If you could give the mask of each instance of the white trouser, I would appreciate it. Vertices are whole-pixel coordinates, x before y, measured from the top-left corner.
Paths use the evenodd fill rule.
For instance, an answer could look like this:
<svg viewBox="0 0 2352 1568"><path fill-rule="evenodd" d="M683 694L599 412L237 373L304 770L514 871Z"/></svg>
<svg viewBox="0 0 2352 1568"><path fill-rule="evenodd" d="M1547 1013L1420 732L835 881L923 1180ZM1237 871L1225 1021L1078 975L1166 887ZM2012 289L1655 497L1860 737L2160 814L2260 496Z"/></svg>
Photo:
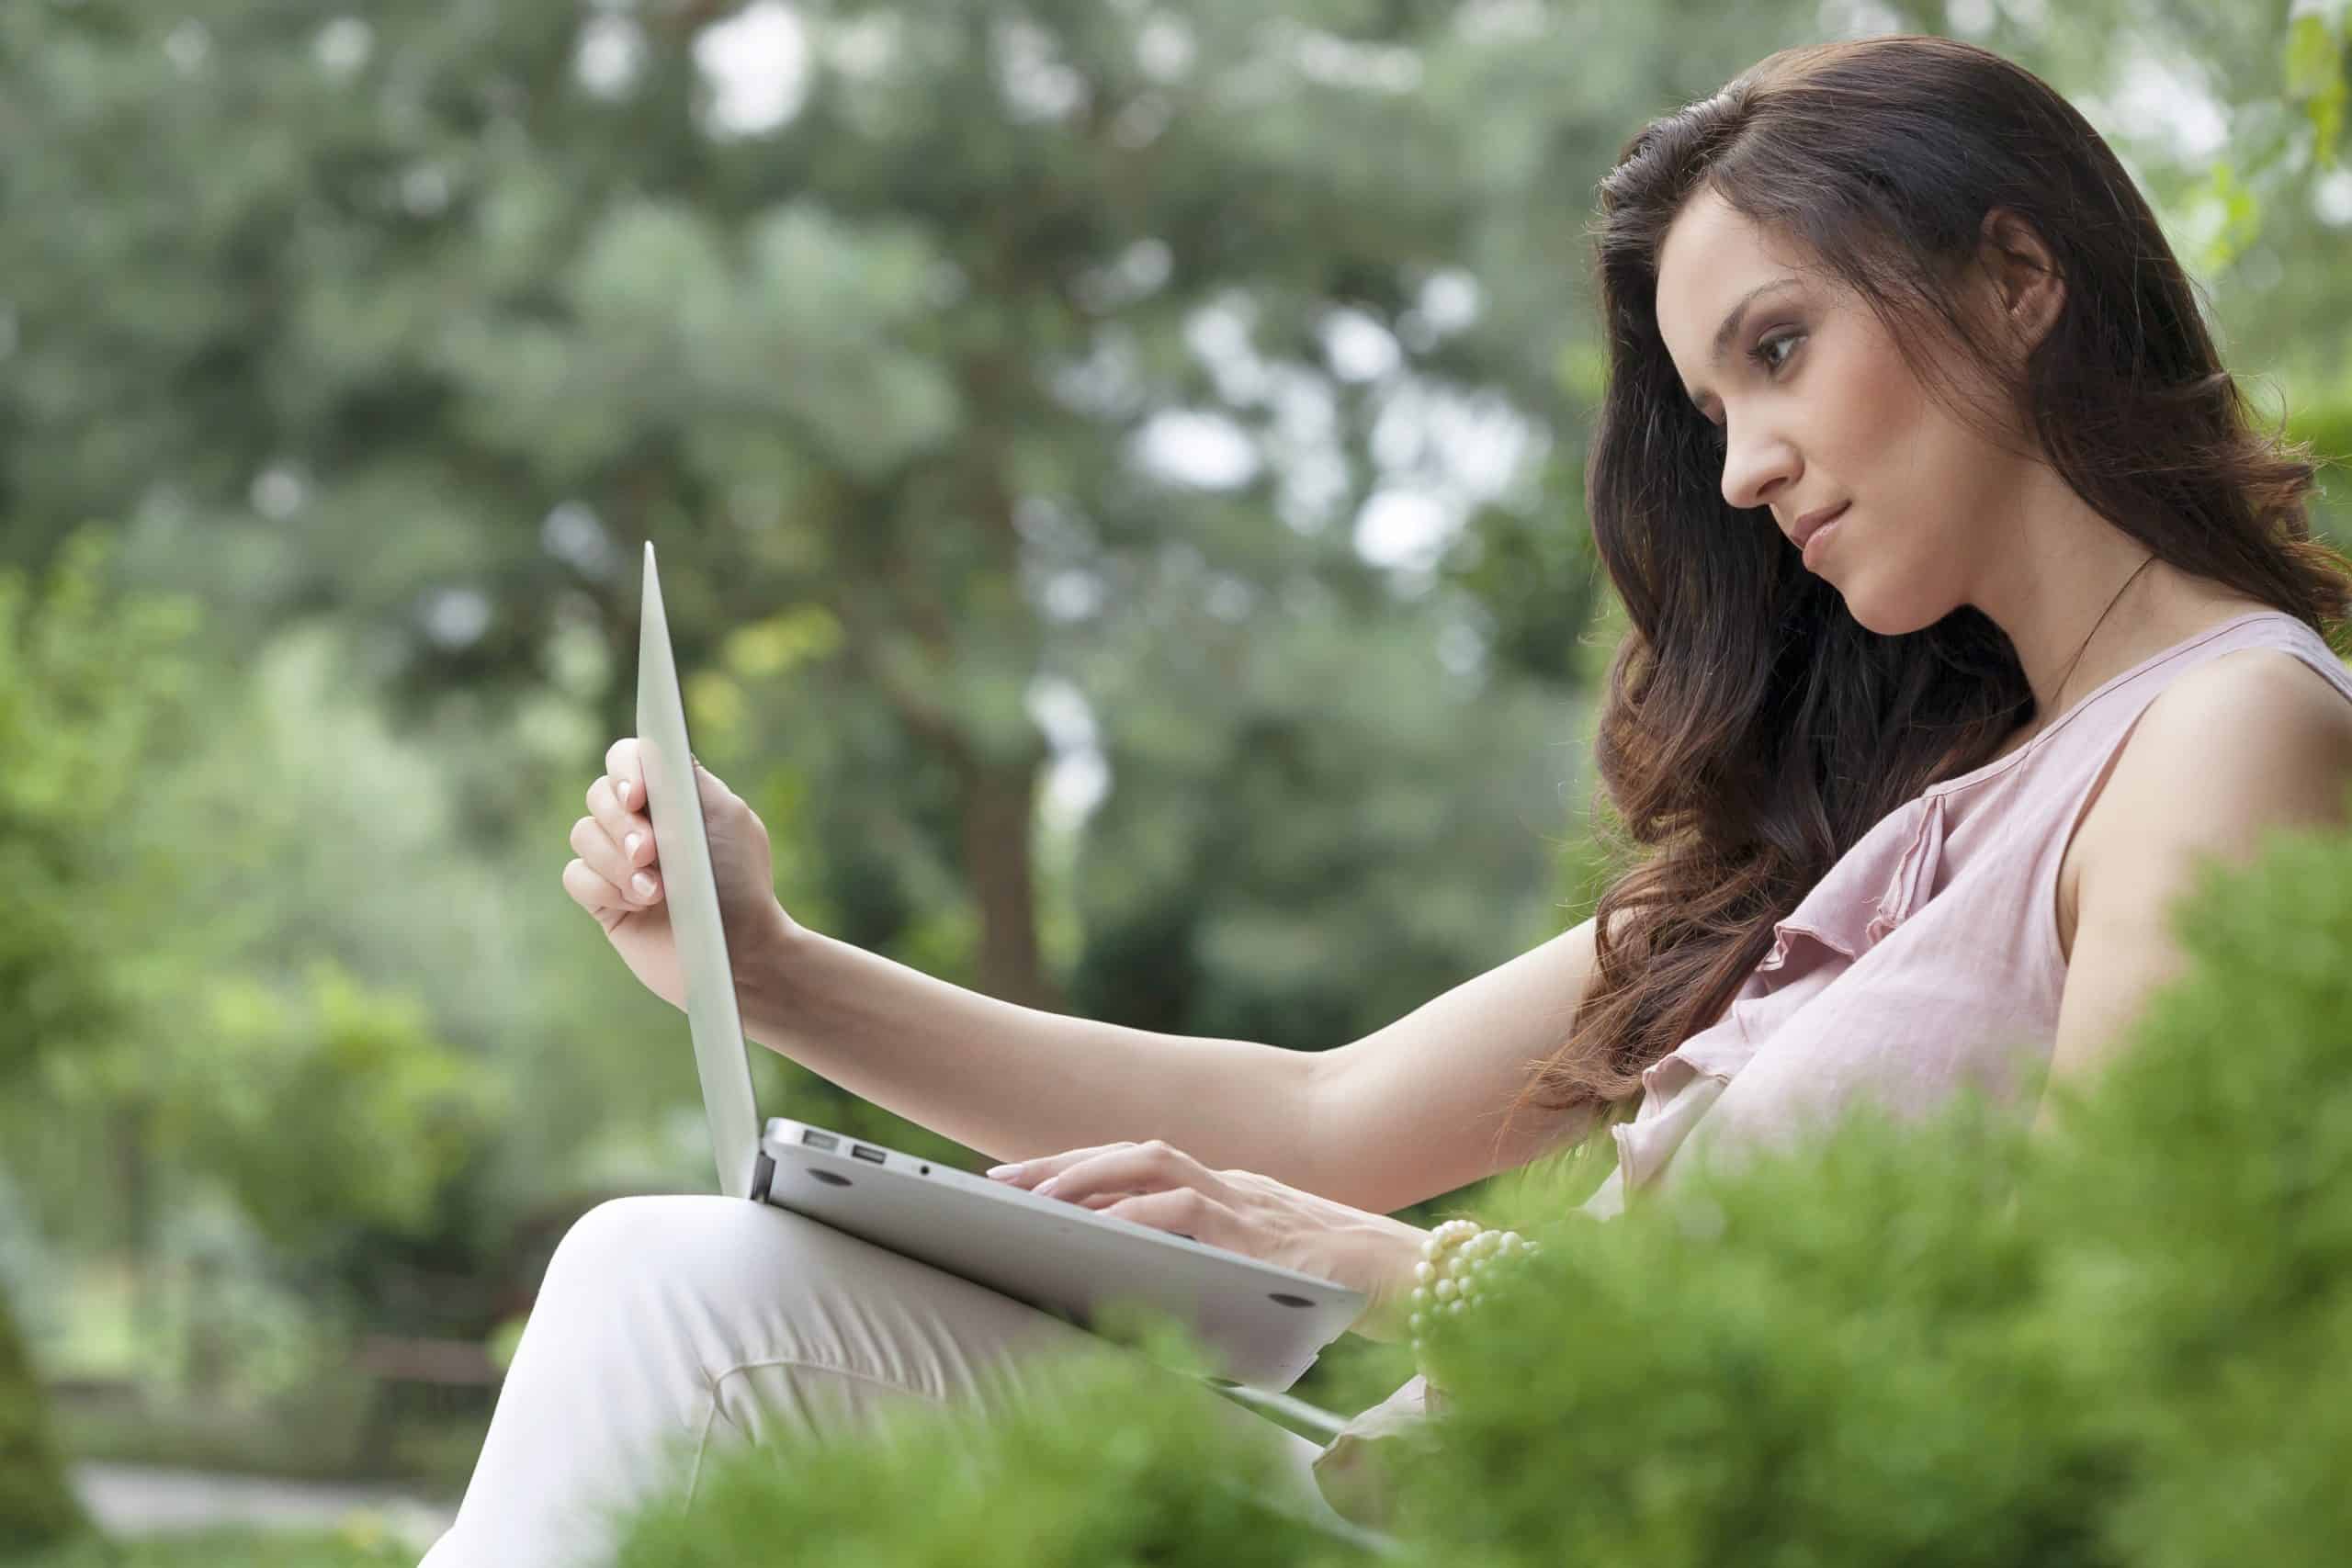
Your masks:
<svg viewBox="0 0 2352 1568"><path fill-rule="evenodd" d="M775 1207L714 1196L649 1196L605 1201L571 1227L551 1259L458 1516L422 1568L568 1568L610 1556L623 1511L682 1475L690 1492L711 1449L792 1431L847 1432L872 1412L909 1398L995 1409L1023 1388L1024 1359L1102 1340L1013 1299ZM1346 1533L1349 1525L1324 1501L1310 1467L1319 1447L1177 1373L1164 1373L1241 1428L1280 1433L1285 1463L1266 1483L1270 1503Z"/></svg>

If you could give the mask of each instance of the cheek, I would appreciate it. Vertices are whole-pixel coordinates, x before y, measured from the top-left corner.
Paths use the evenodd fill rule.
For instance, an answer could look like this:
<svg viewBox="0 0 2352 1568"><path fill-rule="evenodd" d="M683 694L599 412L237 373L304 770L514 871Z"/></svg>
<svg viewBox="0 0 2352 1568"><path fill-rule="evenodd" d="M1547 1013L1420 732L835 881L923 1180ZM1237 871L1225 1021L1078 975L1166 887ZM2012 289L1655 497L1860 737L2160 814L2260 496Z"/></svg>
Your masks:
<svg viewBox="0 0 2352 1568"><path fill-rule="evenodd" d="M1839 491L1862 500L1889 486L1896 492L1885 498L1901 509L1905 473L1915 473L1930 443L1932 421L1926 418L1926 399L1898 354L1877 334L1845 332L1830 337L1815 370L1824 417L1816 432L1815 456L1824 460Z"/></svg>
<svg viewBox="0 0 2352 1568"><path fill-rule="evenodd" d="M1852 353L1823 378L1835 380L1813 451L1833 482L1825 489L1852 498L1857 513L1832 580L1857 622L1879 636L1901 636L1935 624L1961 603L1965 571L1959 552L1985 531L1979 525L1995 470L1982 446L1927 395L1898 355Z"/></svg>
<svg viewBox="0 0 2352 1568"><path fill-rule="evenodd" d="M1994 453L1927 393L1899 355L1880 339L1870 337L1824 366L1827 412L1813 451L1832 482L1822 489L1854 499L1873 550L1904 557L1910 571L1928 570L1946 554L1955 536L1981 532L1975 524L2002 468Z"/></svg>

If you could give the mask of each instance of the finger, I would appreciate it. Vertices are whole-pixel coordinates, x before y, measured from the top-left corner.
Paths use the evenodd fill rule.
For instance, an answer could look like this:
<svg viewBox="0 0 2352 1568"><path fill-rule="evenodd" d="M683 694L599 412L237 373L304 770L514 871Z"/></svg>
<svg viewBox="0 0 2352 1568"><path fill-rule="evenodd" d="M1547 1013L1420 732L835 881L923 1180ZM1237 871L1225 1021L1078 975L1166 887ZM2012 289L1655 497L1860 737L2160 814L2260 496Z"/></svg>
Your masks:
<svg viewBox="0 0 2352 1568"><path fill-rule="evenodd" d="M646 804L640 744L636 737L628 737L615 741L606 752L605 773L614 780L617 801L625 810L642 811Z"/></svg>
<svg viewBox="0 0 2352 1568"><path fill-rule="evenodd" d="M580 859L573 859L564 866L561 875L561 883L567 894L607 927L633 910L616 888Z"/></svg>
<svg viewBox="0 0 2352 1568"><path fill-rule="evenodd" d="M995 1166L986 1173L992 1179L1029 1189L1053 1178L1077 1162L1098 1154L1133 1145L1121 1143L1083 1147L1014 1164Z"/></svg>
<svg viewBox="0 0 2352 1568"><path fill-rule="evenodd" d="M1090 1211L1102 1212L1130 1198L1145 1195L1136 1190L1121 1191L1103 1190L1094 1192L1078 1201L1078 1206ZM1063 1201L1057 1192L1047 1195L1054 1201Z"/></svg>
<svg viewBox="0 0 2352 1568"><path fill-rule="evenodd" d="M1238 1219L1234 1213L1207 1194L1189 1186L1123 1198L1102 1212L1106 1214L1237 1251L1243 1251Z"/></svg>
<svg viewBox="0 0 2352 1568"><path fill-rule="evenodd" d="M706 766L695 761L693 765L698 795L707 813L732 801L735 797L730 788Z"/></svg>
<svg viewBox="0 0 2352 1568"><path fill-rule="evenodd" d="M618 852L623 868L652 868L658 860L658 850L653 839L650 818L624 807L618 800L618 781L606 774L592 784L585 798L590 811Z"/></svg>
<svg viewBox="0 0 2352 1568"><path fill-rule="evenodd" d="M626 908L646 908L659 901L662 880L657 873L631 866L594 817L583 817L574 823L570 840L576 854L595 873L617 890Z"/></svg>
<svg viewBox="0 0 2352 1568"><path fill-rule="evenodd" d="M1210 1185L1214 1190L1215 1177L1192 1157L1155 1139L1143 1144L1128 1145L1081 1159L1032 1189L1042 1194L1079 1201L1096 1192L1151 1192L1176 1186Z"/></svg>

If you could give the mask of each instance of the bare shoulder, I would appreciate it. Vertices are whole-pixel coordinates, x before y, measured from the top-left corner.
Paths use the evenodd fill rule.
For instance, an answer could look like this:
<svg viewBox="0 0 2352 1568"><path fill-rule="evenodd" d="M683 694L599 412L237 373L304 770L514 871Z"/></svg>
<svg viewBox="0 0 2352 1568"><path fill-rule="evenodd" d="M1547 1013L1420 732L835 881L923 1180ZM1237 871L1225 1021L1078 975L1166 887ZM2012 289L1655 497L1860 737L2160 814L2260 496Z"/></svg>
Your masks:
<svg viewBox="0 0 2352 1568"><path fill-rule="evenodd" d="M2251 791L2250 797L2206 798L2200 804L2222 810L2352 784L2352 701L2309 663L2279 649L2249 648L2224 654L2184 674L2149 704L2116 765L2114 783L2126 785L2119 799L2149 809L2214 794L2204 785L2236 782Z"/></svg>
<svg viewBox="0 0 2352 1568"><path fill-rule="evenodd" d="M2114 760L2105 789L2084 818L2068 858L2079 862L2074 909L2066 909L2062 874L2060 935L2068 961L2052 1063L2052 1079L2081 1075L2110 1057L2152 994L2186 968L2174 922L2181 900L2213 863L2242 864L2273 831L2342 829L2352 815L2352 702L2310 665L2280 649L2247 649L2223 655L2181 676L2148 705Z"/></svg>
<svg viewBox="0 0 2352 1568"><path fill-rule="evenodd" d="M2240 859L2267 829L2346 825L2352 785L2352 701L2302 660L2280 649L2253 647L2224 654L2182 675L2149 704L2115 759L2110 775L2076 834L2076 904L2095 886L2145 891L2149 877L2177 874L2182 861L2198 854Z"/></svg>

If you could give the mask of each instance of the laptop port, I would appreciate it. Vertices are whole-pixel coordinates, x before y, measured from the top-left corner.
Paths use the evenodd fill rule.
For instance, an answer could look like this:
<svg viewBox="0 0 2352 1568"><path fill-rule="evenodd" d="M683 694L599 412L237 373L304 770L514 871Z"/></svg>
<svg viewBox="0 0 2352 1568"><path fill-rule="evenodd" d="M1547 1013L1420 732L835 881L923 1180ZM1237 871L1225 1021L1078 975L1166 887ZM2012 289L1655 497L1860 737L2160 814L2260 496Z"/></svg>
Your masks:
<svg viewBox="0 0 2352 1568"><path fill-rule="evenodd" d="M838 1141L835 1135L810 1129L804 1131L803 1142L805 1145L830 1151L838 1147Z"/></svg>
<svg viewBox="0 0 2352 1568"><path fill-rule="evenodd" d="M883 1150L862 1145L854 1145L852 1150L854 1157L877 1164L884 1164L886 1157Z"/></svg>

